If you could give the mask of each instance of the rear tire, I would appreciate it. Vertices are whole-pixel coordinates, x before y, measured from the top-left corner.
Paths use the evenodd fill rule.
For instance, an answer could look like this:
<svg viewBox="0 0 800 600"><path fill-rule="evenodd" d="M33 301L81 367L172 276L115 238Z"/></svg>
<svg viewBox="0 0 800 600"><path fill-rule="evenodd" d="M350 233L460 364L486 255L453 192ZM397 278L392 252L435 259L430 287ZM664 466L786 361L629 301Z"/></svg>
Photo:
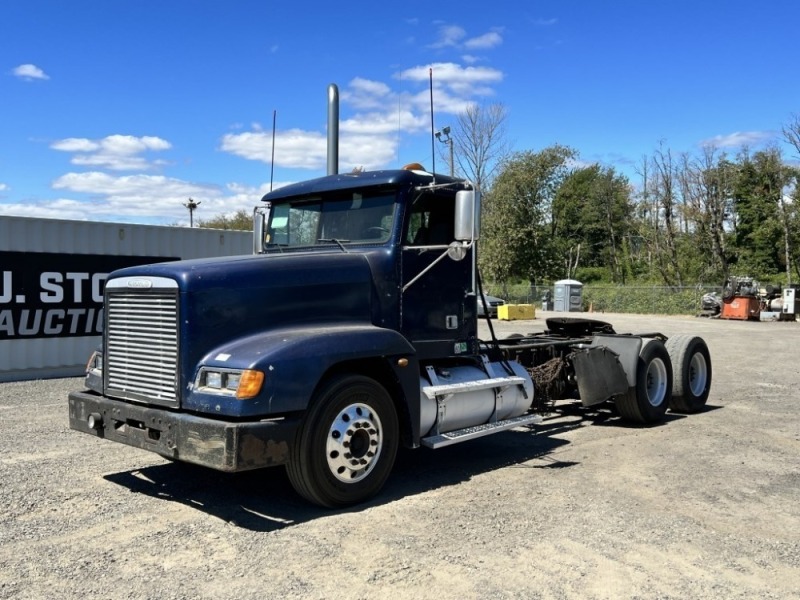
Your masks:
<svg viewBox="0 0 800 600"><path fill-rule="evenodd" d="M671 336L666 343L666 348L671 358L673 369L673 390L669 406L672 411L684 413L695 413L701 410L705 405L709 396L712 377L712 368L709 350L704 340L700 337L687 335Z"/></svg>
<svg viewBox="0 0 800 600"><path fill-rule="evenodd" d="M344 375L329 379L316 393L294 445L287 467L290 482L298 493L312 503L331 508L344 507L364 501L378 492L388 478L394 463L398 445L399 429L397 414L390 396L383 387L374 380L361 375Z"/></svg>
<svg viewBox="0 0 800 600"><path fill-rule="evenodd" d="M636 385L630 388L626 394L616 398L615 403L618 411L623 418L630 421L641 423L654 423L662 421L667 410L672 392L673 373L669 354L664 344L659 339L643 340L637 364Z"/></svg>

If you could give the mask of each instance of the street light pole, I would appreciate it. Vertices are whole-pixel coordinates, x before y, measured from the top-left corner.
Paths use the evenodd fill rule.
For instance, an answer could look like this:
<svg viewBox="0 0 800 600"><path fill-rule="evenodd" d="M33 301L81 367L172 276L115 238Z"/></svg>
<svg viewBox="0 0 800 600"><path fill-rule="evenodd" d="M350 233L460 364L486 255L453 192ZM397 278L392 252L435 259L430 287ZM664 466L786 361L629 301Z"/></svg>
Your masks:
<svg viewBox="0 0 800 600"><path fill-rule="evenodd" d="M193 228L193 212L201 203L200 201L196 202L190 197L187 203L184 204L185 207L188 208L190 215L190 228Z"/></svg>
<svg viewBox="0 0 800 600"><path fill-rule="evenodd" d="M436 132L435 136L438 141L449 146L450 170L450 176L454 177L454 153L453 140L450 135L451 128L449 126L445 126L442 130Z"/></svg>

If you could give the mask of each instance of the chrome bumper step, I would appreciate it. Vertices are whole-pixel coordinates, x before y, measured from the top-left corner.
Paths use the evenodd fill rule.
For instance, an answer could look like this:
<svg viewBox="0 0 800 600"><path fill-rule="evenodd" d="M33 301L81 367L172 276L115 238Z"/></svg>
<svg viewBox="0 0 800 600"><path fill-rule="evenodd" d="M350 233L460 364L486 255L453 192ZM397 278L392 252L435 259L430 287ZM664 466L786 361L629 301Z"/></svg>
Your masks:
<svg viewBox="0 0 800 600"><path fill-rule="evenodd" d="M501 431L525 425L536 424L542 422L542 416L529 414L517 417L465 428L441 434L429 436L421 439L421 445L434 449L451 445L492 434Z"/></svg>

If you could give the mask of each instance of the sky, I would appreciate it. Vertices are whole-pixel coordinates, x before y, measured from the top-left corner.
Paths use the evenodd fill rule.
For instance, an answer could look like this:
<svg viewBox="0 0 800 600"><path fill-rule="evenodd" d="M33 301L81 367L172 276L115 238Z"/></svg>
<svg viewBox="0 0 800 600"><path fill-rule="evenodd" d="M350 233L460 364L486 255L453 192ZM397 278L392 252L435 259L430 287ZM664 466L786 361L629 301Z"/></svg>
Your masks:
<svg viewBox="0 0 800 600"><path fill-rule="evenodd" d="M800 158L781 141L781 128L800 112L797 33L799 0L526 0L401 2L352 0L346 3L261 0L4 0L0 3L0 215L151 224L189 224L188 199L198 203L194 219L208 219L255 207L269 187L326 175L327 86L335 82L340 94L340 170L398 168L414 161L447 173L442 147L432 143L430 71L433 77L434 130L453 125L466 106L500 103L507 109L507 138L515 151L538 151L557 142L579 151L581 164L599 163L629 176L635 185L636 164L661 146L675 153L697 153L707 144L729 153L779 144L788 162Z"/></svg>

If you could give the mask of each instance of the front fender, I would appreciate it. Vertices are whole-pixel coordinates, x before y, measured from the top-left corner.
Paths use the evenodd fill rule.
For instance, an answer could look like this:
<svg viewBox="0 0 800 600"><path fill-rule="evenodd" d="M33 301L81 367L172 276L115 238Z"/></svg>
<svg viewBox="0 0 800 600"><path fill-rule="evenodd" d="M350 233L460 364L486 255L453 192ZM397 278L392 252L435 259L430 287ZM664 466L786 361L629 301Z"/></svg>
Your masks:
<svg viewBox="0 0 800 600"><path fill-rule="evenodd" d="M416 352L406 338L396 331L367 324L338 324L330 327L313 326L269 331L248 336L221 346L206 354L196 366L193 382L201 366L211 367L260 370L266 375L261 393L253 399L241 400L225 395L200 392L194 389L191 383L183 402L184 409L233 417L264 417L306 410L317 383L330 368L341 362L372 358L412 357Z"/></svg>

